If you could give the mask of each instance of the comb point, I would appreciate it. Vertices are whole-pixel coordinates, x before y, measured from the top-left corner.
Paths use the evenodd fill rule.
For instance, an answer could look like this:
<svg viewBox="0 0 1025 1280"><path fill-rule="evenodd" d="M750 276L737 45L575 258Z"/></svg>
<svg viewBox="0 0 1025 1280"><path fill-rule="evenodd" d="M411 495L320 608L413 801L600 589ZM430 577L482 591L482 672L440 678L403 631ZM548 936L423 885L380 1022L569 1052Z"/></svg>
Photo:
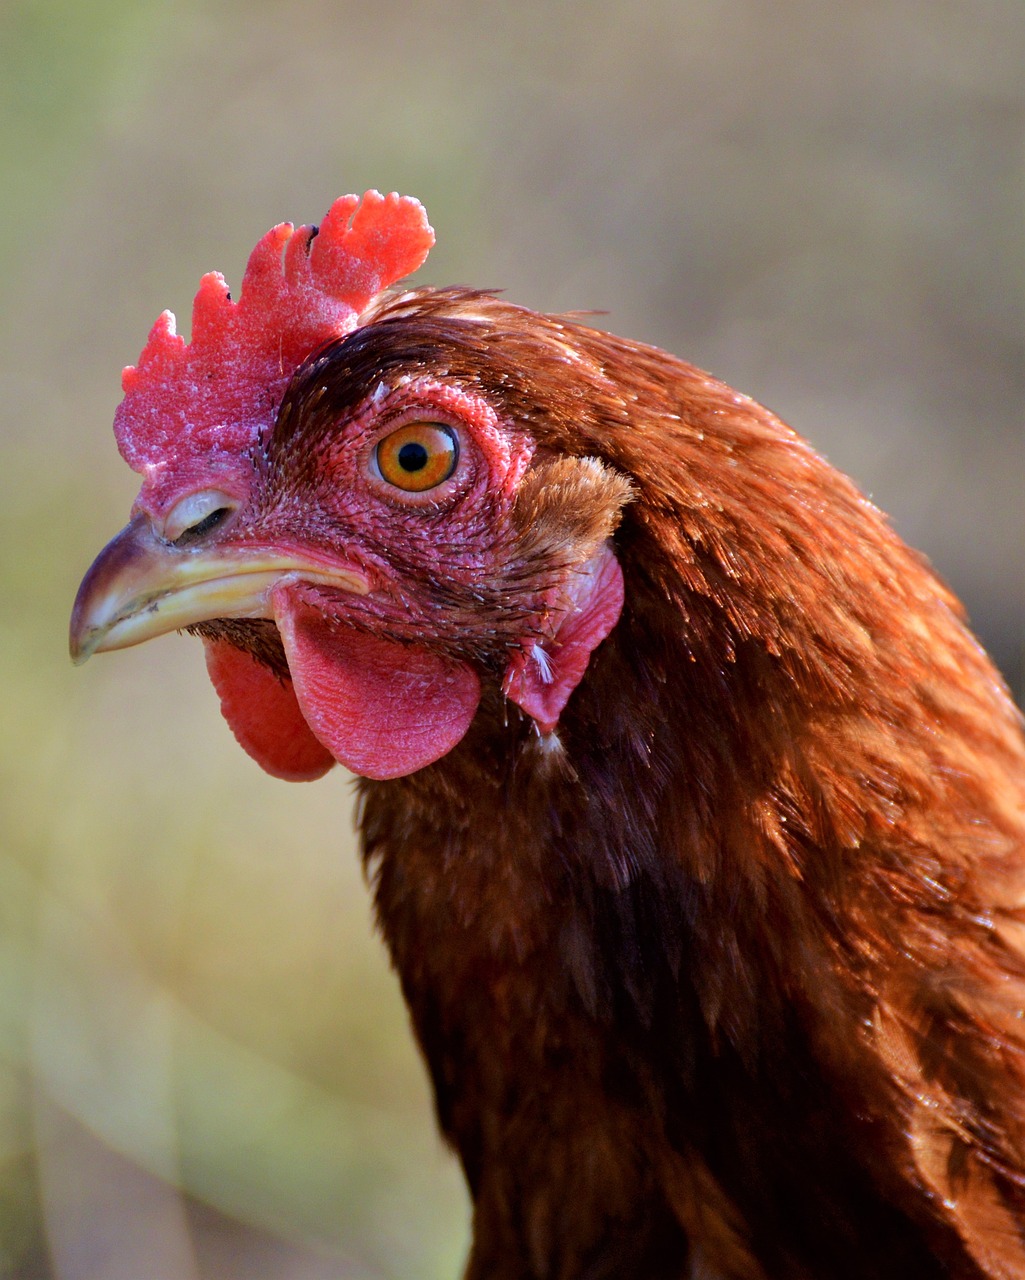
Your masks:
<svg viewBox="0 0 1025 1280"><path fill-rule="evenodd" d="M192 484L213 444L222 462L235 454L241 471L246 450L273 422L291 374L312 351L356 328L359 316L377 294L421 266L435 240L422 204L411 197L369 191L362 197L347 195L335 200L319 228L280 223L260 238L249 257L237 301L232 299L225 277L216 271L203 275L193 305L191 342L177 335L172 312L160 313L136 365L126 367L121 378L125 396L115 415L115 435L126 462L146 477L140 501L152 509L172 499L187 479Z"/></svg>

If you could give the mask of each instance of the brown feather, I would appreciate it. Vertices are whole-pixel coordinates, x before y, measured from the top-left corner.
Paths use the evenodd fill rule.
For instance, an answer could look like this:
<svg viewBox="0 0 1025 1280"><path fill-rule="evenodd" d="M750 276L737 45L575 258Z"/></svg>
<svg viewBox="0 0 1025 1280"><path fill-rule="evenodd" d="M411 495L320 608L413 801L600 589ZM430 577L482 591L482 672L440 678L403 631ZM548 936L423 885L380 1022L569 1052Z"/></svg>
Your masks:
<svg viewBox="0 0 1025 1280"><path fill-rule="evenodd" d="M475 1202L476 1241L468 1276L1001 1277L1025 1274L1025 1056L1021 928L1025 763L1019 718L952 597L863 496L768 411L678 359L564 320L539 317L478 293L420 291L387 303L339 352L332 411L379 378L422 369L480 392L539 443L541 463L521 495L512 558L540 577L547 557L580 562L614 528L627 604L548 743L492 691L462 745L432 767L393 783L360 782L362 839L382 925L434 1078L441 1125L462 1156Z"/></svg>

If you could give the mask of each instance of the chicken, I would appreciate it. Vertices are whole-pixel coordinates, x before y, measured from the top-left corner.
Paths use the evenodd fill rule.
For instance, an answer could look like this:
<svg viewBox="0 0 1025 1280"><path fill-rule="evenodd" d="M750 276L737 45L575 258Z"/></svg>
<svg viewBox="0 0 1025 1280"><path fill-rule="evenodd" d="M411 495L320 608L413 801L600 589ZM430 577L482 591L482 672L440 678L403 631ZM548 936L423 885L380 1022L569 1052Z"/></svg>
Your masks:
<svg viewBox="0 0 1025 1280"><path fill-rule="evenodd" d="M201 282L188 346L164 312L125 384L114 427L123 457L144 479L130 522L86 573L72 616L71 647L78 660L180 628L199 634L223 712L240 744L274 776L316 779L338 760L359 776L357 819L379 920L433 1080L439 1125L462 1159L475 1213L469 1280L994 1278L1025 1276L1025 748L1018 714L951 595L854 486L765 408L669 354L467 288L391 290L424 260L434 236L417 201L373 192L337 201L320 228L275 227L254 249L237 303L216 273Z"/></svg>

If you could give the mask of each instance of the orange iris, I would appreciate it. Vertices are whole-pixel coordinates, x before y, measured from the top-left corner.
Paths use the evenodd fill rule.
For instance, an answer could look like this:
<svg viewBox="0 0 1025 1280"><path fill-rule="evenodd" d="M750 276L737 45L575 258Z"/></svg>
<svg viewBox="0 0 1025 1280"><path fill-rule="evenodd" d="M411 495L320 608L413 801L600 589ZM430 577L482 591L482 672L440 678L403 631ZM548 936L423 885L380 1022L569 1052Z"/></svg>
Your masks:
<svg viewBox="0 0 1025 1280"><path fill-rule="evenodd" d="M458 442L454 431L445 425L429 422L412 422L404 425L380 441L376 447L377 466L383 479L401 490L418 493L426 491L438 486L453 474L458 460Z"/></svg>

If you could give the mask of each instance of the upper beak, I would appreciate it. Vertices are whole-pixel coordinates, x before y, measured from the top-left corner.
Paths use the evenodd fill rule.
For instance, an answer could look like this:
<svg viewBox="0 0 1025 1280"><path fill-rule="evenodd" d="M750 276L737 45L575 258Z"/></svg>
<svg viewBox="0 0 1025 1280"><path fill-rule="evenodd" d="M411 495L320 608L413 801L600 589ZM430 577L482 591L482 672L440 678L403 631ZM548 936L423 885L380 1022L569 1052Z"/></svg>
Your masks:
<svg viewBox="0 0 1025 1280"><path fill-rule="evenodd" d="M271 618L270 591L285 577L328 585L359 595L367 594L370 586L361 574L294 556L275 554L259 548L192 546L180 548L158 537L147 515L137 515L100 553L80 584L71 616L69 644L72 661L82 663L94 653L128 647L173 630L216 619Z"/></svg>

